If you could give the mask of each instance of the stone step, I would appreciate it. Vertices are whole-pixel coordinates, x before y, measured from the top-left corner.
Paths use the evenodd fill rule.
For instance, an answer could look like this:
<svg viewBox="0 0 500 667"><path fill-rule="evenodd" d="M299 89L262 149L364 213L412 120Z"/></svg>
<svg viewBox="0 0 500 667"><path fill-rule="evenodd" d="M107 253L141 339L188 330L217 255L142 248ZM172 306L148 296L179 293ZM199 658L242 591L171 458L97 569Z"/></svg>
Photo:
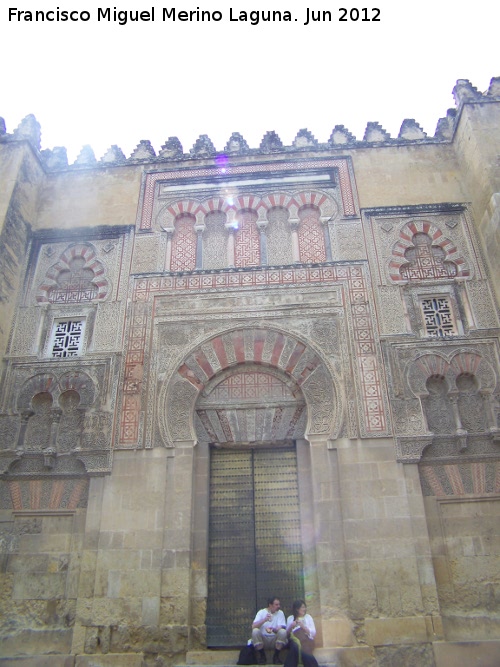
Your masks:
<svg viewBox="0 0 500 667"><path fill-rule="evenodd" d="M315 650L314 654L319 663L320 667L375 667L377 663L373 649L369 647L362 647L319 648ZM210 650L188 651L186 655L186 661L185 665L191 667L232 667L236 665L239 654L239 650L224 650ZM271 667L272 661L273 651L267 651L267 664ZM183 664L176 667L185 667Z"/></svg>

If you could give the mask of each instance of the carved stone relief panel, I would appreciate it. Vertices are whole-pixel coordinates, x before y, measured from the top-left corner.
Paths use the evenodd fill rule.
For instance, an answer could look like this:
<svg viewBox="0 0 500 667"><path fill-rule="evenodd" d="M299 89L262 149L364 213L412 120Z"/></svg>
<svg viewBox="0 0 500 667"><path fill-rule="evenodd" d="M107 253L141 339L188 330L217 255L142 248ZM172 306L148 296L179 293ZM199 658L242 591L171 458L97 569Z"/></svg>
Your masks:
<svg viewBox="0 0 500 667"><path fill-rule="evenodd" d="M227 254L228 232L225 226L226 220L226 215L221 211L216 211L207 216L205 222L206 228L203 234L203 265L205 269L217 269L227 267Z"/></svg>
<svg viewBox="0 0 500 667"><path fill-rule="evenodd" d="M378 313L379 317L378 322L382 335L389 335L398 334L404 332L407 326L407 318L400 288L393 286L380 286L377 292L379 305L380 305Z"/></svg>
<svg viewBox="0 0 500 667"><path fill-rule="evenodd" d="M195 426L198 439L208 442L216 442L222 445L239 443L243 444L285 441L304 437L305 421L302 417L306 407L300 388L291 379L275 369L248 363L218 374L199 395L196 406L196 418Z"/></svg>
<svg viewBox="0 0 500 667"><path fill-rule="evenodd" d="M366 252L361 223L359 220L342 221L338 220L334 224L330 226L332 237L332 257L335 261L348 260L355 260L366 259Z"/></svg>
<svg viewBox="0 0 500 667"><path fill-rule="evenodd" d="M141 236L137 236L134 242L134 247L131 273L137 273L155 272L164 269L166 246L164 239L164 234L157 233Z"/></svg>
<svg viewBox="0 0 500 667"><path fill-rule="evenodd" d="M125 314L126 305L126 301L117 301L107 303L99 304L96 311L95 322L92 339L92 350L101 353L107 351L121 351L123 347L123 322Z"/></svg>
<svg viewBox="0 0 500 667"><path fill-rule="evenodd" d="M477 280L466 283L466 290L468 297L468 301L473 314L473 326L478 329L483 329L499 327L499 318L498 309L495 304L494 299L488 284L488 280Z"/></svg>
<svg viewBox="0 0 500 667"><path fill-rule="evenodd" d="M268 264L271 266L288 265L293 263L291 235L291 227L288 221L289 213L285 208L276 207L268 211L269 226L267 232Z"/></svg>
<svg viewBox="0 0 500 667"><path fill-rule="evenodd" d="M40 332L43 313L41 309L30 306L19 308L16 313L15 321L9 347L9 353L14 356L29 356L37 354L39 350Z"/></svg>

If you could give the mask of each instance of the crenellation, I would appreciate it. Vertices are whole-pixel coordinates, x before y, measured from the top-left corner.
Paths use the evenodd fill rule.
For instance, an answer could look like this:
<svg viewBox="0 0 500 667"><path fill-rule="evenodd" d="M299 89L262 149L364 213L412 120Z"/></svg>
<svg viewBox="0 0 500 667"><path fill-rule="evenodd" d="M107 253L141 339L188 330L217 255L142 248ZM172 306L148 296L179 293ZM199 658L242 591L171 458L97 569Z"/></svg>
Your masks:
<svg viewBox="0 0 500 667"><path fill-rule="evenodd" d="M259 147L260 151L266 154L283 150L283 145L281 140L275 131L268 131L264 136Z"/></svg>
<svg viewBox="0 0 500 667"><path fill-rule="evenodd" d="M336 125L333 129L329 139L329 144L333 146L338 145L342 145L354 143L357 141L355 136L346 128L342 125Z"/></svg>
<svg viewBox="0 0 500 667"><path fill-rule="evenodd" d="M249 148L248 144L241 134L236 132L231 135L224 149L224 152L230 154L245 154L249 152Z"/></svg>
<svg viewBox="0 0 500 667"><path fill-rule="evenodd" d="M488 90L486 94L491 97L494 98L500 98L500 77L493 77L490 82L490 85Z"/></svg>
<svg viewBox="0 0 500 667"><path fill-rule="evenodd" d="M299 130L291 146L284 146L275 131L267 132L258 148L250 148L239 132L232 134L223 151L218 151L207 135L201 135L187 154L183 153L183 148L177 137L170 137L157 154L149 140L142 140L127 159L119 147L113 146L100 158L99 163L109 165L121 165L125 163L162 161L166 159L197 159L204 157L245 154L268 154L278 151L291 152L308 150L323 152L336 147L347 146L355 148L375 147L381 144L398 145L398 143L430 143L452 140L455 129L463 104L493 102L500 100L500 77L493 77L487 92L481 93L467 79L459 79L452 91L457 105L455 109L449 109L445 117L438 120L434 137L429 137L414 119L404 119L397 138L391 138L390 134L377 122L368 122L362 140L358 140L342 125L336 125L326 143L318 142L307 129ZM32 114L23 119L13 134L7 134L4 119L0 119L0 142L11 141L29 140L35 149L40 150L40 125ZM42 156L48 170L62 170L68 168L62 153L63 148L53 149L54 155L49 154L45 148ZM84 147L70 168L78 168L96 166L97 162L89 152L89 147Z"/></svg>
<svg viewBox="0 0 500 667"><path fill-rule="evenodd" d="M41 140L41 127L33 114L30 114L25 117L14 131L13 135L13 139L17 141L28 140L36 150L40 150Z"/></svg>
<svg viewBox="0 0 500 667"><path fill-rule="evenodd" d="M413 119L405 119L402 124L398 135L398 139L403 139L409 141L416 141L426 139L427 135L422 129L420 125Z"/></svg>
<svg viewBox="0 0 500 667"><path fill-rule="evenodd" d="M123 152L121 148L116 145L112 145L107 151L100 159L100 163L109 164L120 164L124 163L127 159Z"/></svg>
<svg viewBox="0 0 500 667"><path fill-rule="evenodd" d="M382 142L386 142L391 140L390 134L377 122L368 122L365 131L363 139L364 142L373 143Z"/></svg>
<svg viewBox="0 0 500 667"><path fill-rule="evenodd" d="M65 147L55 147L52 149L45 149L39 152L48 170L55 170L67 168L68 164L67 151Z"/></svg>
<svg viewBox="0 0 500 667"><path fill-rule="evenodd" d="M452 93L456 104L458 109L464 102L474 101L478 101L483 98L483 94L478 91L468 80L464 79L458 79Z"/></svg>
<svg viewBox="0 0 500 667"><path fill-rule="evenodd" d="M173 158L181 158L183 155L183 150L182 145L177 137L170 137L167 141L161 148L159 153L159 157L172 159Z"/></svg>
<svg viewBox="0 0 500 667"><path fill-rule="evenodd" d="M72 166L77 167L94 167L97 163L94 151L88 144L82 147L80 152Z"/></svg>
<svg viewBox="0 0 500 667"><path fill-rule="evenodd" d="M210 157L215 155L216 151L215 147L210 139L207 135L200 135L190 152L192 156L197 158Z"/></svg>
<svg viewBox="0 0 500 667"><path fill-rule="evenodd" d="M132 161L147 160L156 157L156 154L149 140L141 140L137 146L132 153L129 159Z"/></svg>
<svg viewBox="0 0 500 667"><path fill-rule="evenodd" d="M301 129L297 134L292 145L297 149L308 149L312 147L316 147L318 144L318 142L310 131L306 129Z"/></svg>

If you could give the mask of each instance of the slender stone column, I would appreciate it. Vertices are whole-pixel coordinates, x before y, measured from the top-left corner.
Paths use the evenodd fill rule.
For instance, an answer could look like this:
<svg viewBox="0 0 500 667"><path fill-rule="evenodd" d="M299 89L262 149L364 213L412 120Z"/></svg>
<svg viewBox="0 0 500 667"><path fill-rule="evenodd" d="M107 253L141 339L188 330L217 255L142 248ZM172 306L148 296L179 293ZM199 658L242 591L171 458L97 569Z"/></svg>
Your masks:
<svg viewBox="0 0 500 667"><path fill-rule="evenodd" d="M196 244L196 252L195 269L203 269L203 240L202 236L204 231L206 227L205 224L200 225L196 224L194 228L197 235Z"/></svg>
<svg viewBox="0 0 500 667"><path fill-rule="evenodd" d="M165 230L167 233L167 247L166 252L165 271L171 271L172 247L172 239L174 231L174 228L168 228Z"/></svg>
<svg viewBox="0 0 500 667"><path fill-rule="evenodd" d="M33 410L28 409L21 412L21 421L17 439L16 447L15 448L17 452L22 453L24 450L24 445L25 437L29 419L35 414Z"/></svg>
<svg viewBox="0 0 500 667"><path fill-rule="evenodd" d="M228 231L227 256L227 261L228 267L233 268L235 265L235 235L236 229L233 223L230 222L225 224L225 226Z"/></svg>
<svg viewBox="0 0 500 667"><path fill-rule="evenodd" d="M57 443L57 437L60 423L62 415L62 410L59 408L52 408L50 412L52 420L51 424L50 435L50 447L56 451Z"/></svg>
<svg viewBox="0 0 500 667"><path fill-rule="evenodd" d="M461 452L467 448L467 444L466 440L467 432L463 427L458 407L458 401L459 395L455 392L450 392L448 395L449 400L452 407L455 424L456 428L456 432L455 432L459 442L460 450Z"/></svg>
<svg viewBox="0 0 500 667"><path fill-rule="evenodd" d="M292 253L293 263L300 263L300 253L298 233L298 227L301 222L297 219L290 219L289 223L291 226Z"/></svg>
<svg viewBox="0 0 500 667"><path fill-rule="evenodd" d="M259 231L260 237L260 264L264 266L268 264L267 251L267 237L266 230L268 225L268 221L259 219L256 223Z"/></svg>
<svg viewBox="0 0 500 667"><path fill-rule="evenodd" d="M326 257L326 261L333 261L331 245L329 223L329 218L321 218L321 224L323 231L325 246Z"/></svg>

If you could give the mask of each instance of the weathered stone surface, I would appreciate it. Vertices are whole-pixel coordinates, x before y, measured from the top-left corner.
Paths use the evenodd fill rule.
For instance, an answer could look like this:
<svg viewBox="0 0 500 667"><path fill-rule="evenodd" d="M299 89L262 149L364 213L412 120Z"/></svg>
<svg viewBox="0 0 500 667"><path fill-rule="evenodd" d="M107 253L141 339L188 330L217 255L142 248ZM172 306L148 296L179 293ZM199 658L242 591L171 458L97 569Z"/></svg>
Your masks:
<svg viewBox="0 0 500 667"><path fill-rule="evenodd" d="M422 645L379 647L375 649L378 667L400 667L404 665L408 667L436 667L432 645L427 644Z"/></svg>
<svg viewBox="0 0 500 667"><path fill-rule="evenodd" d="M497 667L500 653L500 641L491 641L489 642L436 642L433 646L436 667L469 667L472 665L479 667Z"/></svg>

